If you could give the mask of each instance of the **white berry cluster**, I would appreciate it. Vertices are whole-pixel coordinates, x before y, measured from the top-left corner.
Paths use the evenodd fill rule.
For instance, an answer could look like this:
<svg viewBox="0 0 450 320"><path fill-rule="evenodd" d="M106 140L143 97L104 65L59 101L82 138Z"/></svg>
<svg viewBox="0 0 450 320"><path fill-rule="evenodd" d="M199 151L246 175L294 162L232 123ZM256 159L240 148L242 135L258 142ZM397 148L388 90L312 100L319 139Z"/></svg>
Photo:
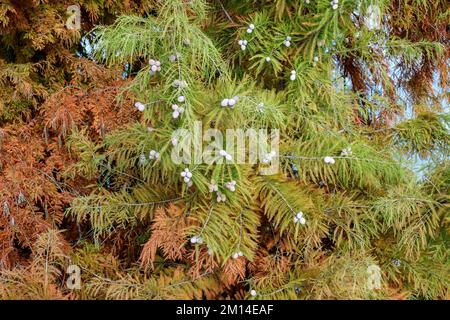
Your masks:
<svg viewBox="0 0 450 320"><path fill-rule="evenodd" d="M174 53L176 54L171 54L169 57L169 61L174 62L178 61L179 57L180 59L180 54L178 53Z"/></svg>
<svg viewBox="0 0 450 320"><path fill-rule="evenodd" d="M175 146L178 144L178 139L176 137L172 137L171 140L172 145Z"/></svg>
<svg viewBox="0 0 450 320"><path fill-rule="evenodd" d="M218 186L215 181L216 180L211 180L210 184L209 185L209 191L210 193L217 192L218 190Z"/></svg>
<svg viewBox="0 0 450 320"><path fill-rule="evenodd" d="M255 27L256 26L252 23L250 24L249 25L246 31L246 32L250 34L251 33L254 31Z"/></svg>
<svg viewBox="0 0 450 320"><path fill-rule="evenodd" d="M397 258L398 259L394 259L392 262L393 265L397 267L400 267L401 265L401 260Z"/></svg>
<svg viewBox="0 0 450 320"><path fill-rule="evenodd" d="M225 183L224 187L225 185L225 189L226 188L231 191L234 192L236 189L236 182L237 181L233 180L232 181Z"/></svg>
<svg viewBox="0 0 450 320"><path fill-rule="evenodd" d="M283 43L286 47L290 47L291 45L291 37L289 36L287 36L283 42Z"/></svg>
<svg viewBox="0 0 450 320"><path fill-rule="evenodd" d="M257 296L257 291L253 289L250 291L250 295L254 297Z"/></svg>
<svg viewBox="0 0 450 320"><path fill-rule="evenodd" d="M209 192L211 193L216 192L217 197L216 198L216 199L218 203L227 201L226 200L226 195L220 192L218 188L218 186L215 181L216 180L211 180L210 184L209 185Z"/></svg>
<svg viewBox="0 0 450 320"><path fill-rule="evenodd" d="M352 155L352 151L351 146L349 146L345 148L341 151L341 156L348 156Z"/></svg>
<svg viewBox="0 0 450 320"><path fill-rule="evenodd" d="M222 193L219 191L217 191L217 197L216 199L218 203L223 202L227 201L226 200L226 195Z"/></svg>
<svg viewBox="0 0 450 320"><path fill-rule="evenodd" d="M173 104L172 107L173 112L172 115L173 118L176 119L184 112L184 108L183 107L179 107L177 104Z"/></svg>
<svg viewBox="0 0 450 320"><path fill-rule="evenodd" d="M330 3L330 4L334 10L338 9L338 6L339 0L332 0Z"/></svg>
<svg viewBox="0 0 450 320"><path fill-rule="evenodd" d="M292 81L294 81L296 78L296 71L295 70L291 70L290 79Z"/></svg>
<svg viewBox="0 0 450 320"><path fill-rule="evenodd" d="M183 89L188 87L188 85L186 81L177 79L173 81L173 87L180 89Z"/></svg>
<svg viewBox="0 0 450 320"><path fill-rule="evenodd" d="M298 212L294 218L294 223L298 223L298 222L303 225L306 223L306 219L305 219L302 211L301 211L299 212Z"/></svg>
<svg viewBox="0 0 450 320"><path fill-rule="evenodd" d="M271 60L271 59L268 55L265 59L266 62L270 62Z"/></svg>
<svg viewBox="0 0 450 320"><path fill-rule="evenodd" d="M139 162L141 165L145 165L147 161L145 154L140 154L139 158Z"/></svg>
<svg viewBox="0 0 450 320"><path fill-rule="evenodd" d="M264 155L262 162L265 164L266 164L270 163L275 156L276 156L276 152L275 151L271 151L271 152Z"/></svg>
<svg viewBox="0 0 450 320"><path fill-rule="evenodd" d="M203 243L203 239L199 236L193 236L190 240L190 242L193 244L197 244L195 243L201 244Z"/></svg>
<svg viewBox="0 0 450 320"><path fill-rule="evenodd" d="M226 158L226 160L231 161L232 159L232 158L231 154L228 153L224 150L220 150L219 152L220 156L222 156Z"/></svg>
<svg viewBox="0 0 450 320"><path fill-rule="evenodd" d="M151 59L149 60L150 68L150 74L153 75L157 72L161 71L161 62L157 60Z"/></svg>
<svg viewBox="0 0 450 320"><path fill-rule="evenodd" d="M181 172L181 176L186 184L188 185L188 187L192 186L193 184L191 180L192 176L192 174L188 168L185 168L184 171Z"/></svg>
<svg viewBox="0 0 450 320"><path fill-rule="evenodd" d="M184 112L184 108L177 105L178 104L173 104L172 107L173 111L172 116L175 120L176 119ZM184 95L179 95L177 99L178 102L181 103L185 102L186 99Z"/></svg>
<svg viewBox="0 0 450 320"><path fill-rule="evenodd" d="M234 96L233 98L226 98L221 101L221 106L223 107L227 107L234 108L234 107L237 102L239 98L238 96Z"/></svg>
<svg viewBox="0 0 450 320"><path fill-rule="evenodd" d="M144 104L140 102L136 102L134 105L139 111L143 112L145 110L145 106Z"/></svg>
<svg viewBox="0 0 450 320"><path fill-rule="evenodd" d="M261 103L258 103L257 107L259 112L262 112L260 113L264 112L264 110L265 106L263 102L259 102Z"/></svg>
<svg viewBox="0 0 450 320"><path fill-rule="evenodd" d="M159 152L155 151L156 150L151 150L149 153L149 159L151 160L155 160L159 158Z"/></svg>
<svg viewBox="0 0 450 320"><path fill-rule="evenodd" d="M234 259L238 259L238 258L243 256L243 253L240 251L233 253L232 258Z"/></svg>
<svg viewBox="0 0 450 320"><path fill-rule="evenodd" d="M218 188L218 186L215 181L216 180L211 180L210 184L209 185L209 192L211 193L216 192L217 194L216 200L220 203L221 202L225 202L226 200L226 195L220 192Z"/></svg>
<svg viewBox="0 0 450 320"><path fill-rule="evenodd" d="M305 3L308 4L310 3L310 0L305 0Z"/></svg>
<svg viewBox="0 0 450 320"><path fill-rule="evenodd" d="M247 40L239 40L238 43L243 51L246 50L246 49L248 42Z"/></svg>
<svg viewBox="0 0 450 320"><path fill-rule="evenodd" d="M333 164L335 163L335 159L333 157L329 156L325 156L324 159L323 159L326 164Z"/></svg>

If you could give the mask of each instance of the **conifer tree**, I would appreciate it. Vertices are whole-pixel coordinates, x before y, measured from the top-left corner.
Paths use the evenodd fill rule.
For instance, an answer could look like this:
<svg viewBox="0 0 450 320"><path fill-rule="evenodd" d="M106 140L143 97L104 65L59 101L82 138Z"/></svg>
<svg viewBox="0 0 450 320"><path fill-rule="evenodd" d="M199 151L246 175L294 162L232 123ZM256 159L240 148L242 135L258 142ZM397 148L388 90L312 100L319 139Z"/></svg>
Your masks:
<svg viewBox="0 0 450 320"><path fill-rule="evenodd" d="M48 126L77 161L65 168L63 181L73 186L82 177L91 183L83 194L73 195L65 213L66 224L78 227L78 241L65 250L65 238L52 229L37 236L32 252L35 258L20 282L22 297L30 297L31 288L42 288L46 296L105 299L448 299L449 164L448 65L448 13L446 1L410 0L301 0L246 1L162 0L152 2L151 10L118 17L112 25L98 25L90 32L92 60L124 75L105 102L105 111L123 120L102 130L96 120L85 129L81 118L102 113L89 98L80 98L75 106L84 101L83 116L74 120L47 110ZM195 154L187 164L174 161L173 152L186 145L200 122L202 130L279 130L278 149L258 143L258 162L239 163L238 154L226 149L226 142L217 146L215 163L196 162ZM68 263L81 267L83 283L79 290L70 290L57 282L66 279L63 270ZM0 273L0 295L17 286L18 270ZM58 110L62 99L57 93L47 100L48 110ZM47 262L54 266L45 282L36 280ZM279 161L278 172L267 172L269 165ZM245 158L251 158L250 141L245 144ZM74 99L78 91L70 91L63 99ZM195 142L205 150L210 141ZM43 262L42 250L51 252ZM107 90L106 84L95 92Z"/></svg>

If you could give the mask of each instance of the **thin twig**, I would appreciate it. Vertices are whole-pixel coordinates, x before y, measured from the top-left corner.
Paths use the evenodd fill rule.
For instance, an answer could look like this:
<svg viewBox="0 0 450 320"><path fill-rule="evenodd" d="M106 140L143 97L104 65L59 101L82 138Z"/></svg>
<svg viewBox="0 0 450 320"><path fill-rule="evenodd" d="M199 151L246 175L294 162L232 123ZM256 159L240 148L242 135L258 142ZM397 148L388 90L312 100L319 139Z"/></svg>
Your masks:
<svg viewBox="0 0 450 320"><path fill-rule="evenodd" d="M221 0L218 0L219 3L221 7L229 21L233 23L234 25L235 23L225 8L222 3Z"/></svg>

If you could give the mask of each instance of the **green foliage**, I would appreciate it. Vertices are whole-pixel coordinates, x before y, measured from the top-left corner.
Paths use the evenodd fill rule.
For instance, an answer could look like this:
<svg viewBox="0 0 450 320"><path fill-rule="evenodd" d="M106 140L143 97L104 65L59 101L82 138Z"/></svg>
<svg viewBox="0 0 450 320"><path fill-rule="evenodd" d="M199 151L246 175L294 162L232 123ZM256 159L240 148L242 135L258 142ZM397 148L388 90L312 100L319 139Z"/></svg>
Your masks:
<svg viewBox="0 0 450 320"><path fill-rule="evenodd" d="M395 68L406 68L419 59L435 59L443 54L443 46L437 42L402 39L354 23L354 17L342 13L353 9L356 3L344 0L337 11L331 8L328 1L302 5L277 2L270 7L240 19L240 24L256 26L250 34L244 26L233 33L228 30L219 38L220 30L210 30L213 40L201 30L206 8L200 0L191 3L201 9L195 14L181 1L159 3L156 14L150 17L122 16L112 27L99 27L94 30L97 57L109 65L131 64L138 71L128 89L144 104L143 122L117 131L107 136L103 145L106 163L114 180L111 191L102 190L74 200L69 211L79 222L87 220L97 235L103 235L151 223L155 209L169 202L179 203L187 216L197 223L187 226L186 235L192 239L201 237L201 242L191 244L198 264L205 246L215 262L227 272L239 251L256 269L254 277L246 280L248 288L256 290L258 298L387 299L404 281L412 297L431 298L444 297L446 292L435 276L426 279L423 272L428 260L438 259L437 275L447 268L442 232L445 202L426 191L427 186L418 179L401 154L443 159L448 155L448 116L431 110L408 120L400 121L392 128L363 128L354 117L387 124L383 113L396 112L402 107L391 101L389 95L395 88L384 59L403 62ZM280 154L281 174L260 177L257 166L231 163L209 165L177 165L170 160L172 132L178 128L194 131L195 121L201 120L202 128L279 129L281 133ZM138 279L133 270L111 282L107 293L102 293L104 281L96 278L91 294L115 298L148 297L145 290L158 293L151 298L178 298L178 292L165 293L161 278ZM385 91L364 95L352 86L339 80L337 63L357 57L362 70L369 74L362 85L375 88L381 85ZM368 269L372 265L380 265L383 277L382 290L367 288ZM184 113L175 120L167 110L180 94L186 98ZM186 187L179 175L186 166L192 173L193 188ZM149 73L148 59L160 59L162 70L157 75ZM234 108L220 108L222 98L236 96L240 99ZM151 150L158 150L160 158L143 164L138 161ZM213 181L227 200L221 203L208 189ZM354 13L360 20L368 9L369 1L363 1ZM226 181L236 180L238 190L231 192L224 187ZM203 280L187 285L193 298ZM234 49L235 43L244 38L248 43L244 50ZM383 0L370 3L379 6L382 14L389 7ZM151 277L168 275L170 268L152 272ZM173 84L176 79L187 81L187 87L174 88ZM293 220L300 211L305 219L304 225ZM244 4L234 3L234 10L245 11ZM220 54L221 50L229 53L229 65ZM434 173L443 188L442 171ZM391 265L396 258L401 256L401 267ZM296 46L284 46L287 35ZM288 80L291 69L296 71L295 79ZM272 247L263 245L268 236ZM277 252L263 255L263 249ZM333 157L333 163L325 161L326 157ZM429 251L432 242L437 250ZM169 59L178 53L176 61ZM86 167L100 165L93 162Z"/></svg>
<svg viewBox="0 0 450 320"><path fill-rule="evenodd" d="M450 118L448 114L438 114L429 112L418 114L416 118L408 120L397 125L395 129L395 135L399 145L403 145L406 152L409 153L416 153L425 158L432 155L436 152L439 154L448 155L450 150L450 136L449 132Z"/></svg>
<svg viewBox="0 0 450 320"><path fill-rule="evenodd" d="M390 299L395 298L428 299L448 298L449 164L449 111L439 107L439 95L433 92L433 75L446 75L447 41L426 29L419 38L411 36L417 26L398 17L396 5L384 0L360 1L344 0L334 9L329 0L305 1L232 1L222 2L172 0L159 2L145 15L122 15L110 26L98 26L91 31L94 58L109 67L122 70L129 81L117 99L123 99L128 92L143 106L141 120L108 133L101 139L90 139L87 130L73 130L67 141L67 147L78 161L64 173L67 178L84 177L92 182L85 194L75 197L66 213L66 218L87 231L89 239L81 242L71 257L86 273L85 286L77 296L84 298L117 299L244 299ZM178 163L171 158L175 145L188 142L193 132L207 129L280 130L279 152L274 156L280 163L279 172L263 176L264 162L239 164L233 153L232 160L215 163ZM444 15L443 2L419 1L401 1L412 20L429 21L440 27ZM0 73L0 84L11 82L17 85L29 76L30 65L19 65ZM374 266L380 270L380 288L368 287L369 271ZM377 7L381 16L379 29L367 23L370 7ZM417 155L429 168L421 174L410 163ZM151 71L150 59L161 62L161 71ZM221 106L222 100L232 98L236 100L232 108ZM184 108L184 112L175 114L171 108L175 103ZM206 151L210 141L194 141ZM186 180L181 175L187 168L193 176ZM259 144L258 153L272 152ZM184 133L172 138L178 129L185 129ZM441 14L435 18L432 7ZM235 182L235 189L226 185Z"/></svg>

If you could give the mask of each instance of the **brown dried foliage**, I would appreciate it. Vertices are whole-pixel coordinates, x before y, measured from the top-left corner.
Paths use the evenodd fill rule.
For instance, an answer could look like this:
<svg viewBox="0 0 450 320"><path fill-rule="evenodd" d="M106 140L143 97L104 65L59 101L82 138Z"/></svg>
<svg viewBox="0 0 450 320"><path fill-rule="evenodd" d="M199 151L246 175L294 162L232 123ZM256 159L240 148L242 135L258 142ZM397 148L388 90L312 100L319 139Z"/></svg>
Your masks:
<svg viewBox="0 0 450 320"><path fill-rule="evenodd" d="M154 268L154 264L156 257L157 251L160 247L165 258L172 260L182 259L186 252L185 246L187 234L189 227L193 225L194 221L192 218L185 216L182 209L174 205L171 205L167 208L160 208L156 210L155 215L151 229L152 233L150 238L143 247L140 258L142 266L147 269L148 267Z"/></svg>
<svg viewBox="0 0 450 320"><path fill-rule="evenodd" d="M90 191L84 187L93 182L79 176L69 180L63 175L67 168L77 160L75 155L69 153L65 147L63 138L77 127L89 128L90 139L100 139L106 133L126 124L134 119L137 114L125 96L123 104L118 102L116 98L123 81L112 80L97 88L83 89L79 87L68 87L49 98L43 108L42 115L25 125L8 125L1 130L0 161L0 186L2 202L2 214L0 214L0 262L2 266L11 267L27 257L27 253L38 235L50 227L62 227L64 211L73 197Z"/></svg>

